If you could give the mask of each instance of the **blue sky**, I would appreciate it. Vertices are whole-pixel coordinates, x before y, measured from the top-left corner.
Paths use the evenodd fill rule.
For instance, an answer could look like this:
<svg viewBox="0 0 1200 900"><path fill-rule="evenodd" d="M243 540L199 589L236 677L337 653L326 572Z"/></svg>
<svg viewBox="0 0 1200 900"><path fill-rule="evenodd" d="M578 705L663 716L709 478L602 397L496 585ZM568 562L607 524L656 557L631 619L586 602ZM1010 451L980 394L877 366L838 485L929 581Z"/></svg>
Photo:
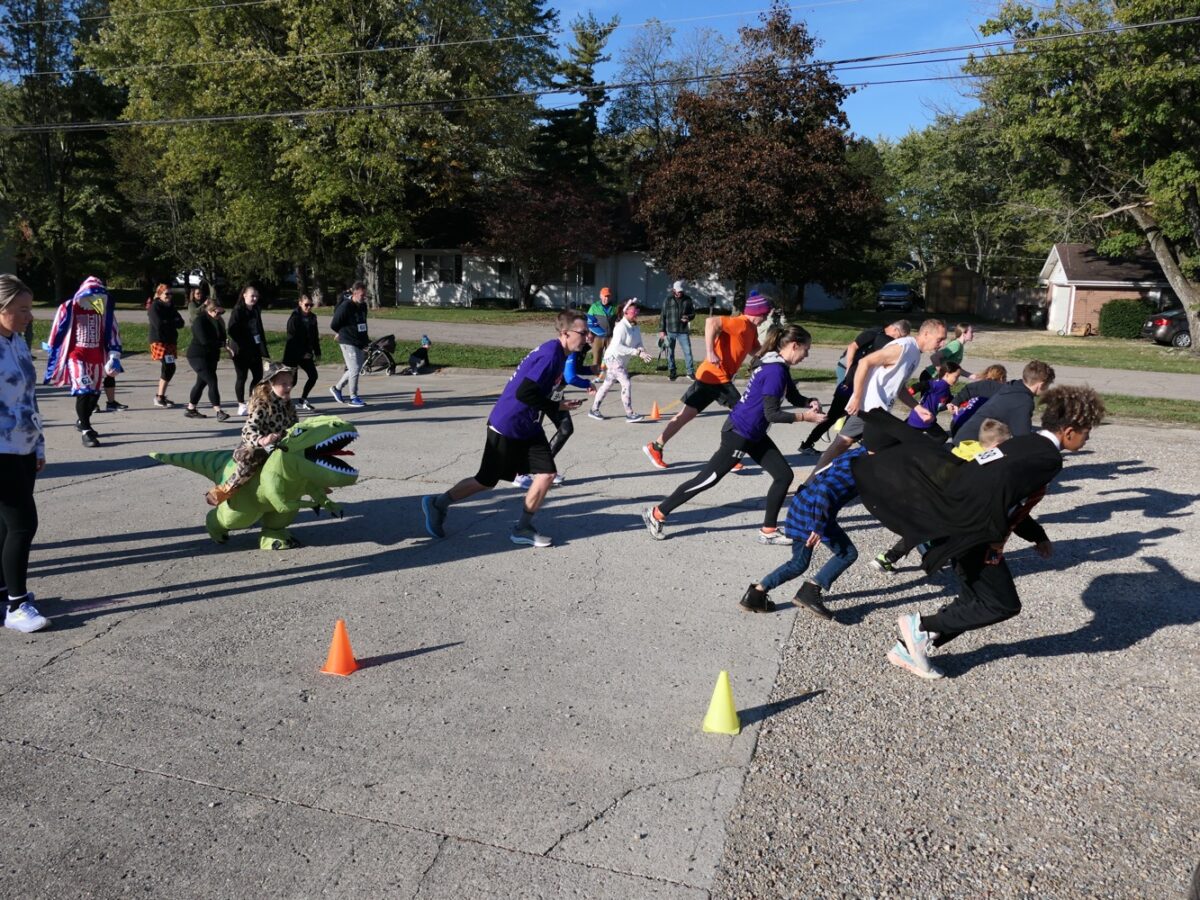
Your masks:
<svg viewBox="0 0 1200 900"><path fill-rule="evenodd" d="M975 0L816 0L809 4L792 6L792 18L806 20L811 33L822 42L816 54L822 59L835 59L964 44L979 40L977 29L997 4ZM858 91L844 104L853 130L861 136L898 138L929 123L937 110L970 108L972 102L962 95L965 85L960 81L871 86ZM568 3L557 6L564 27L578 13L592 10L601 21L618 14L623 26L631 26L654 17L673 25L679 38L699 26L709 27L732 39L741 25L758 23L757 11L768 5L760 0L695 0L691 3L619 0L600 3ZM954 75L958 63L935 63L839 73L842 83ZM608 80L616 77L619 51L635 29L622 26L613 35L609 45L615 61L599 73ZM671 22L694 17L713 17L693 22Z"/></svg>

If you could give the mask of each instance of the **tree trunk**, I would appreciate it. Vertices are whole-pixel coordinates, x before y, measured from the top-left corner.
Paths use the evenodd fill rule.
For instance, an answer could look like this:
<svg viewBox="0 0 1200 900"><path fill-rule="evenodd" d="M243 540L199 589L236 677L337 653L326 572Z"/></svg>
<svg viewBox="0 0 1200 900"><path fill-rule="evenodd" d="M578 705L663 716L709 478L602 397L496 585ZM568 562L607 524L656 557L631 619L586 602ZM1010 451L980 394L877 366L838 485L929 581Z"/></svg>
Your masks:
<svg viewBox="0 0 1200 900"><path fill-rule="evenodd" d="M1153 215L1145 207L1134 207L1128 212L1146 238L1171 287L1176 293L1183 305L1187 316L1189 331L1193 338L1190 350L1191 354L1200 356L1200 345L1196 342L1200 335L1200 287L1187 278L1180 267L1175 250L1165 236Z"/></svg>
<svg viewBox="0 0 1200 900"><path fill-rule="evenodd" d="M378 254L374 247L366 247L361 250L359 260L359 267L362 279L366 286L368 308L375 309L380 308L379 284L380 280L379 273Z"/></svg>
<svg viewBox="0 0 1200 900"><path fill-rule="evenodd" d="M307 268L303 262L299 261L294 261L293 267L298 295L302 296L308 293L308 287Z"/></svg>
<svg viewBox="0 0 1200 900"><path fill-rule="evenodd" d="M320 272L320 262L314 261L309 265L311 277L311 289L310 296L315 306L322 306L324 303L324 294Z"/></svg>

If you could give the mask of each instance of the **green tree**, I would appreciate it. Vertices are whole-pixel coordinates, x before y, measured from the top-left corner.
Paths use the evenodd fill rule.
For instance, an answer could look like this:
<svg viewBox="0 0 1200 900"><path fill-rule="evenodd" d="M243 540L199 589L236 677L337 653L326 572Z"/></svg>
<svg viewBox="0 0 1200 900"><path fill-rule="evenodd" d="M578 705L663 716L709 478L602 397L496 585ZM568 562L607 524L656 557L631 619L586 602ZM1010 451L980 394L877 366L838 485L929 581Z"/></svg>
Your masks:
<svg viewBox="0 0 1200 900"><path fill-rule="evenodd" d="M966 69L981 78L978 92L990 139L1002 146L1028 186L1057 188L1095 216L1126 222L1125 235L1114 235L1100 246L1118 250L1134 241L1150 247L1170 283L1187 308L1192 334L1200 334L1200 205L1200 146L1194 138L1200 123L1200 60L1195 51L1200 34L1197 24L1148 25L1158 21L1200 14L1200 1L1170 2L1163 0L1074 0L1068 3L1057 0L1052 7L1038 9L1010 2L982 27L986 35L1005 33L1015 38L1014 52L978 57ZM1044 38L1056 35L1080 35L1045 42ZM1150 25L1122 30L1112 26Z"/></svg>
<svg viewBox="0 0 1200 900"><path fill-rule="evenodd" d="M644 182L637 215L647 228L652 253L669 269L691 277L714 271L736 282L740 294L751 280L771 280L800 286L813 281L838 289L855 280L856 263L883 223L883 204L867 174L849 158L853 144L841 105L849 91L834 81L828 68L812 61L816 44L803 23L792 23L786 8L776 5L760 27L741 29L740 73L713 86L708 96L683 91L676 108L685 132L678 145L661 154Z"/></svg>

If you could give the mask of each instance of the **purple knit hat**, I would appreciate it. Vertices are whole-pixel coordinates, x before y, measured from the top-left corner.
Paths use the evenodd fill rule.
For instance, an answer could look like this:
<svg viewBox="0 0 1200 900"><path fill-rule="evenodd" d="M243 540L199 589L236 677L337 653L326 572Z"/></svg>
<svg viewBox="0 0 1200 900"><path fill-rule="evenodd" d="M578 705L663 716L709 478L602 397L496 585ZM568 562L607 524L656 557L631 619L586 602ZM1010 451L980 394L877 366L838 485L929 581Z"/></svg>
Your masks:
<svg viewBox="0 0 1200 900"><path fill-rule="evenodd" d="M769 314L772 308L771 301L766 297L756 292L752 292L747 298L744 309L744 314L748 316L756 316Z"/></svg>

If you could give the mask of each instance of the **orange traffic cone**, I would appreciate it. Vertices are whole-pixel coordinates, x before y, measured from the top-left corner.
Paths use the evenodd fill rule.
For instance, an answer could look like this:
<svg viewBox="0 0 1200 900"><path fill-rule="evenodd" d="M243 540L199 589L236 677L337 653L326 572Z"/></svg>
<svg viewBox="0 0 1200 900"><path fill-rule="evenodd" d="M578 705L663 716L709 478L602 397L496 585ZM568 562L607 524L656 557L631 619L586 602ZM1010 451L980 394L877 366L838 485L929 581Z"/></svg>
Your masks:
<svg viewBox="0 0 1200 900"><path fill-rule="evenodd" d="M661 417L659 406L655 400L652 404L652 408L649 417L649 421L659 421Z"/></svg>
<svg viewBox="0 0 1200 900"><path fill-rule="evenodd" d="M333 636L325 665L321 669L321 673L346 676L356 671L358 667L349 640L344 620L339 619L336 623Z"/></svg>
<svg viewBox="0 0 1200 900"><path fill-rule="evenodd" d="M420 388L417 388L413 400L413 405L416 407L422 407L425 402L422 395Z"/></svg>

